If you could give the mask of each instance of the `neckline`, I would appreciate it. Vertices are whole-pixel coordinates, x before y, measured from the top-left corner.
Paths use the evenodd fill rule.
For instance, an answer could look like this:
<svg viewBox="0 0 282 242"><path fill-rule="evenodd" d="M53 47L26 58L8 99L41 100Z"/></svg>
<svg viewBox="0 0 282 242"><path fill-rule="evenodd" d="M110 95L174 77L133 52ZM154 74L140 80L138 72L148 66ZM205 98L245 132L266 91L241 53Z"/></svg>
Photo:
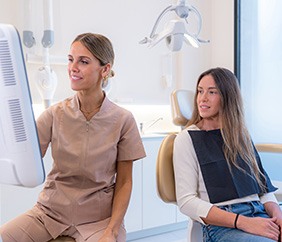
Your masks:
<svg viewBox="0 0 282 242"><path fill-rule="evenodd" d="M207 130L200 129L196 124L193 124L189 127L193 127L193 129L200 131L206 132L219 131L221 130L219 128L215 129Z"/></svg>

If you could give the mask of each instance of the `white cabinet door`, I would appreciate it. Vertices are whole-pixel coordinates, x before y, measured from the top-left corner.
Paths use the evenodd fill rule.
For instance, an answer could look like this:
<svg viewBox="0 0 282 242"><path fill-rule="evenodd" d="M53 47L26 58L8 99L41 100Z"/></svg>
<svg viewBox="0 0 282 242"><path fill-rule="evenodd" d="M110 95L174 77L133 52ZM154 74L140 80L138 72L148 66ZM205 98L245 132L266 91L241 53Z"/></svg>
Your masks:
<svg viewBox="0 0 282 242"><path fill-rule="evenodd" d="M125 217L125 227L127 231L128 232L132 232L137 231L142 229L142 159L138 160L133 163L133 184L131 196L130 201Z"/></svg>
<svg viewBox="0 0 282 242"><path fill-rule="evenodd" d="M164 137L158 137L154 138L142 139L146 150L147 157L143 159L143 229L151 228L164 225L170 224L176 222L176 206L172 204L167 204L162 201L159 197L157 193L156 184L156 161L159 147Z"/></svg>

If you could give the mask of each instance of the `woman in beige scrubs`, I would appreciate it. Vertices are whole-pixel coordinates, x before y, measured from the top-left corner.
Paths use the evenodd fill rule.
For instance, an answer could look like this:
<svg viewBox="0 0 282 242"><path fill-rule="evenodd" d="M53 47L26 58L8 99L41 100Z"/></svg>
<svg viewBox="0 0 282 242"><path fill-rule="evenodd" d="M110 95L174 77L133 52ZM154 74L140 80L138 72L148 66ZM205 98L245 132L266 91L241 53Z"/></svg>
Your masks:
<svg viewBox="0 0 282 242"><path fill-rule="evenodd" d="M132 114L128 111L111 102L106 96L102 88L114 74L112 70L114 55L112 44L106 37L98 34L86 33L76 37L71 46L68 57L69 61L68 70L71 87L76 92L74 96L50 107L38 118L37 123L42 155L44 156L50 143L54 162L52 169L48 175L43 189L39 196L37 204L30 210L4 225L0 228L0 232L3 242L44 242L62 235L72 236L78 242L105 242L126 241L126 232L124 227L123 220L130 198L132 186L132 161L145 157L145 153L136 123Z"/></svg>

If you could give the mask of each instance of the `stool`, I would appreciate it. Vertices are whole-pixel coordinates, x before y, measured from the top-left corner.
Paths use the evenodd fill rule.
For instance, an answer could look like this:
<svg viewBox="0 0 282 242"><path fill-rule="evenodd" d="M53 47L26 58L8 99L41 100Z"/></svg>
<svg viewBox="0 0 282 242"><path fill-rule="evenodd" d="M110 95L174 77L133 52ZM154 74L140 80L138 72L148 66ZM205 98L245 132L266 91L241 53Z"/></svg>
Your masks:
<svg viewBox="0 0 282 242"><path fill-rule="evenodd" d="M50 240L49 242L75 242L75 239L71 238L73 237L63 236L59 236L58 238Z"/></svg>

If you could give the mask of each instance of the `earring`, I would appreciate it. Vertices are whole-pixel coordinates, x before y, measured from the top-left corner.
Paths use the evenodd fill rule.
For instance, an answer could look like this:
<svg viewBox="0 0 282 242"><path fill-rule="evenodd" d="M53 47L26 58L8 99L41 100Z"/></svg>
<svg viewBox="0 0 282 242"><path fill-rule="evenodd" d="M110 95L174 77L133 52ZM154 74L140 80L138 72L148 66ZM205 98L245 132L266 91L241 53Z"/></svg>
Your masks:
<svg viewBox="0 0 282 242"><path fill-rule="evenodd" d="M105 88L108 84L108 76L107 76L103 78L102 84L102 88Z"/></svg>

